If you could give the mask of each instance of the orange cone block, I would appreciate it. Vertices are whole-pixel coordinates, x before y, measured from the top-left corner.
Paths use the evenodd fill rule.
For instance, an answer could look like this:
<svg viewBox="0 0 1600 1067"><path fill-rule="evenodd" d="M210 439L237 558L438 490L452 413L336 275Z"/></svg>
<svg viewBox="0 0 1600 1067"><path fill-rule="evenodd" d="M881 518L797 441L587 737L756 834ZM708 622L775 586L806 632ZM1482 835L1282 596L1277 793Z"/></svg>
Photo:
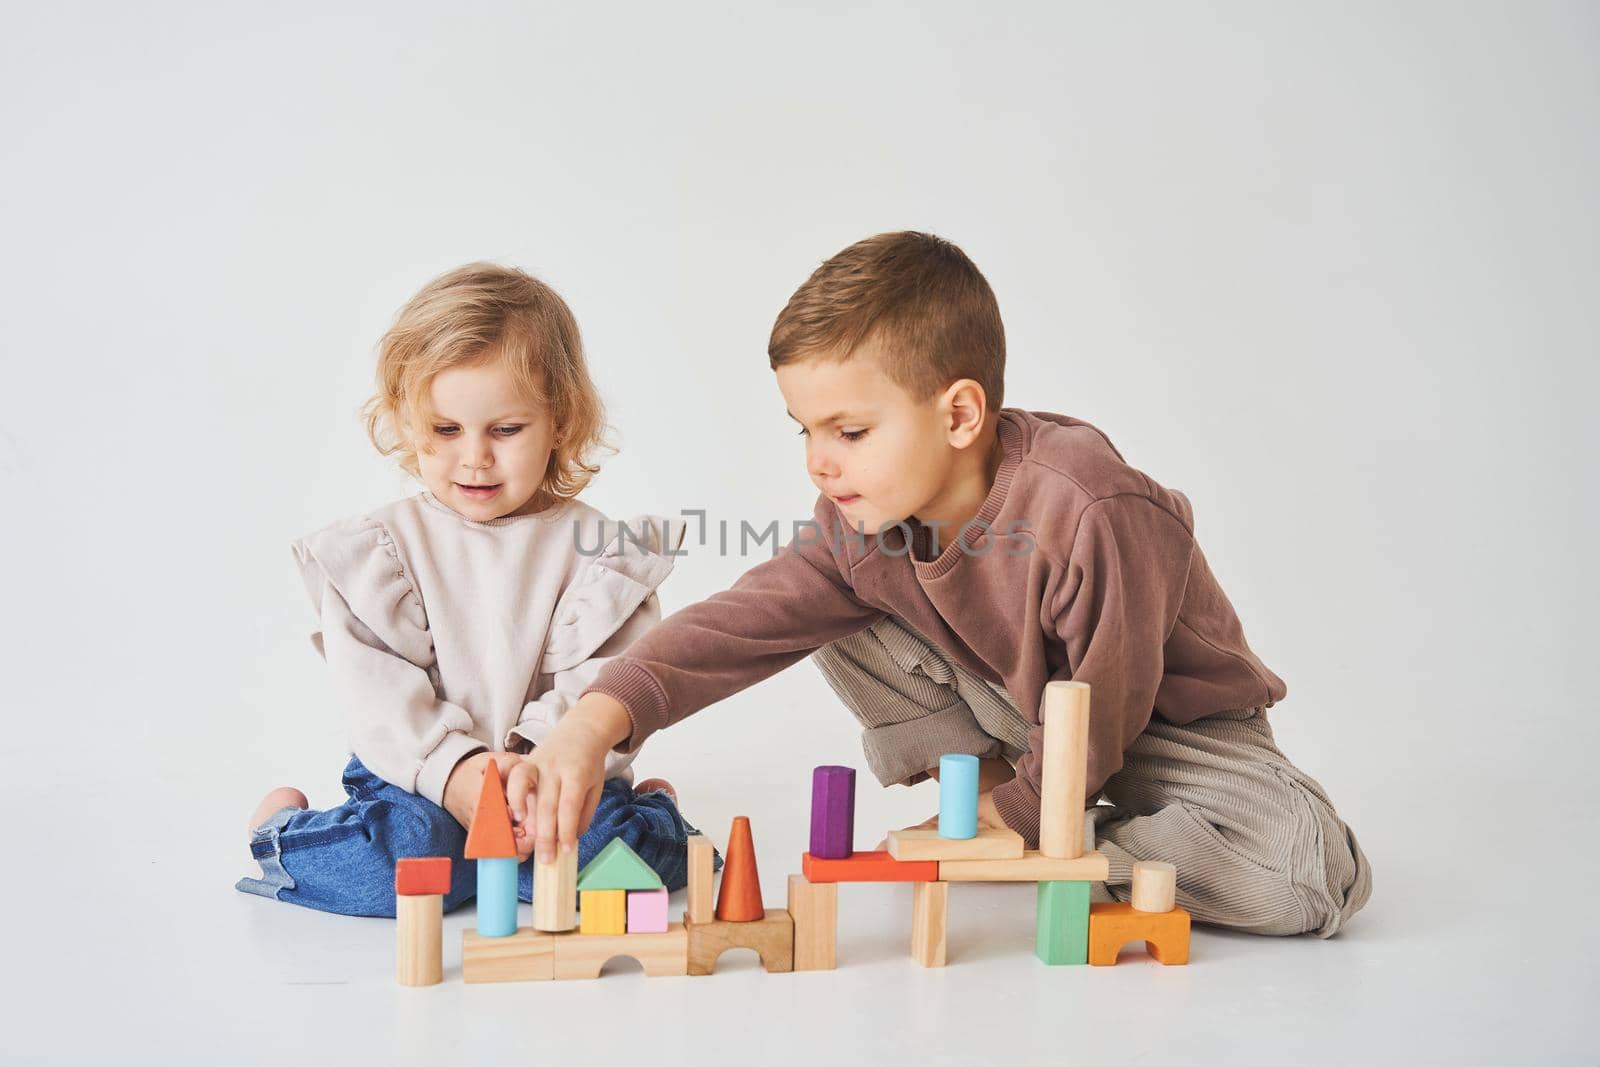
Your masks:
<svg viewBox="0 0 1600 1067"><path fill-rule="evenodd" d="M496 761L490 760L484 767L481 793L470 827L464 853L466 859L516 858L516 850L509 809L506 802L504 787Z"/></svg>
<svg viewBox="0 0 1600 1067"><path fill-rule="evenodd" d="M748 817L738 816L733 820L728 840L726 857L715 912L716 920L731 922L751 922L765 918L765 911L761 893L752 834Z"/></svg>

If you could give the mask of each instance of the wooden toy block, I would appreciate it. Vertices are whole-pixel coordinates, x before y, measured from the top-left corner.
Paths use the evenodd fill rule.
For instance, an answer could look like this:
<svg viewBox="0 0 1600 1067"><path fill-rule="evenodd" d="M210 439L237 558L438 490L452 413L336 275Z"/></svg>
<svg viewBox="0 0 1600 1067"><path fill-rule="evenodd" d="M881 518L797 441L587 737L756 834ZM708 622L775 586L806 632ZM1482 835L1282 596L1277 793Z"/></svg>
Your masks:
<svg viewBox="0 0 1600 1067"><path fill-rule="evenodd" d="M471 929L463 930L462 957L462 973L464 982L476 983L551 980L554 976L554 945L559 936L523 927L510 936L486 938Z"/></svg>
<svg viewBox="0 0 1600 1067"><path fill-rule="evenodd" d="M517 854L509 810L506 803L503 783L500 777L497 764L491 759L485 764L480 795L471 823L464 851L464 859L479 859L516 858Z"/></svg>
<svg viewBox="0 0 1600 1067"><path fill-rule="evenodd" d="M913 887L912 957L917 963L925 967L943 967L946 960L946 940L949 884L945 882L918 882Z"/></svg>
<svg viewBox="0 0 1600 1067"><path fill-rule="evenodd" d="M561 980L597 978L608 960L620 956L635 959L641 964L646 975L652 977L684 975L688 972L688 937L683 924L671 923L665 932L609 935L564 934L551 936L555 947L554 977Z"/></svg>
<svg viewBox="0 0 1600 1067"><path fill-rule="evenodd" d="M477 860L476 921L477 932L486 937L499 937L510 936L516 933L519 903L518 894L518 864L516 858L482 858Z"/></svg>
<svg viewBox="0 0 1600 1067"><path fill-rule="evenodd" d="M447 857L430 857L426 858L405 858L397 860L395 871L395 890L398 896L409 896L446 895L450 892L451 872L451 859Z"/></svg>
<svg viewBox="0 0 1600 1067"><path fill-rule="evenodd" d="M1088 881L1042 881L1038 884L1036 920L1036 956L1047 965L1082 965L1088 961L1090 885Z"/></svg>
<svg viewBox="0 0 1600 1067"><path fill-rule="evenodd" d="M1040 852L1050 858L1072 859L1081 854L1086 789L1090 687L1083 682L1053 681L1046 684L1043 703L1044 743L1041 772Z"/></svg>
<svg viewBox="0 0 1600 1067"><path fill-rule="evenodd" d="M1171 863L1144 860L1135 862L1132 869L1131 906L1136 911L1155 913L1171 911L1175 906L1175 891L1176 869Z"/></svg>
<svg viewBox="0 0 1600 1067"><path fill-rule="evenodd" d="M977 832L977 820L979 765L977 758L969 754L945 754L940 758L939 785L940 803L937 834L948 839L962 840L974 837Z"/></svg>
<svg viewBox="0 0 1600 1067"><path fill-rule="evenodd" d="M1094 903L1090 906L1088 960L1091 965L1110 966L1115 964L1121 947L1130 941L1143 940L1150 956L1164 965L1180 965L1188 963L1191 921L1189 913L1180 907L1164 913L1136 911L1129 902Z"/></svg>
<svg viewBox="0 0 1600 1067"><path fill-rule="evenodd" d="M534 862L533 883L533 928L540 931L555 932L571 931L577 924L576 914L577 850L558 852L556 858L548 863Z"/></svg>
<svg viewBox="0 0 1600 1067"><path fill-rule="evenodd" d="M580 892L588 890L652 890L662 888L663 884L657 874L620 838L614 838L578 873L576 887Z"/></svg>
<svg viewBox="0 0 1600 1067"><path fill-rule="evenodd" d="M766 909L763 918L749 921L731 921L715 920L708 924L684 923L688 933L688 974L701 976L713 974L718 958L729 949L738 947L754 949L768 973L786 973L794 970L794 923L788 911L780 909Z"/></svg>
<svg viewBox="0 0 1600 1067"><path fill-rule="evenodd" d="M836 965L838 885L834 883L812 884L799 874L791 874L788 878L788 910L794 925L793 967L795 971L832 970Z"/></svg>
<svg viewBox="0 0 1600 1067"><path fill-rule="evenodd" d="M752 834L748 816L736 816L731 827L722 877L715 912L716 919L725 922L746 922L761 921L767 913L762 899Z"/></svg>
<svg viewBox="0 0 1600 1067"><path fill-rule="evenodd" d="M889 855L901 861L932 860L995 860L1022 859L1025 851L1022 836L1008 829L992 829L986 828L967 839L950 839L935 830L913 829L892 831L887 835Z"/></svg>
<svg viewBox="0 0 1600 1067"><path fill-rule="evenodd" d="M857 882L917 882L938 880L940 863L933 861L901 861L893 859L887 851L858 852L845 859L822 859L806 853L802 855L802 870L807 880L816 883Z"/></svg>
<svg viewBox="0 0 1600 1067"><path fill-rule="evenodd" d="M668 927L668 892L664 887L657 890L627 891L627 933L665 933Z"/></svg>
<svg viewBox="0 0 1600 1067"><path fill-rule="evenodd" d="M442 894L400 894L396 899L397 937L397 982L405 986L425 986L439 983L442 979Z"/></svg>
<svg viewBox="0 0 1600 1067"><path fill-rule="evenodd" d="M710 839L701 834L689 836L687 843L688 877L686 919L698 923L707 923L714 919L713 889L714 875L714 847Z"/></svg>
<svg viewBox="0 0 1600 1067"><path fill-rule="evenodd" d="M824 858L847 858L853 851L853 839L855 784L855 769L843 766L818 766L813 771L810 835L810 854Z"/></svg>
<svg viewBox="0 0 1600 1067"><path fill-rule="evenodd" d="M938 878L943 881L1105 881L1109 873L1109 864L1104 854L1097 851L1088 851L1073 859L1056 859L1044 856L1037 851L1029 850L1020 859L940 861Z"/></svg>
<svg viewBox="0 0 1600 1067"><path fill-rule="evenodd" d="M626 891L620 890L580 890L579 932L589 935L620 935L626 933Z"/></svg>

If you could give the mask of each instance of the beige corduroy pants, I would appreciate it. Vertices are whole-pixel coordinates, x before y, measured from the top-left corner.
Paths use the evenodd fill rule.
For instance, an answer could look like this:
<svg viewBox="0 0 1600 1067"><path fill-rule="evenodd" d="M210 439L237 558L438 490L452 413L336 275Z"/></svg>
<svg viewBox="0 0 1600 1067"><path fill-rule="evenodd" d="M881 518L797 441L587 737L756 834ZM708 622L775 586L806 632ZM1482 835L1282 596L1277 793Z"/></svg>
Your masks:
<svg viewBox="0 0 1600 1067"><path fill-rule="evenodd" d="M1371 866L1319 783L1293 765L1275 744L1265 708L1227 710L1180 727L1155 717L1124 754L1124 766L1105 784L1101 804L1088 810L1096 826L1097 846L1109 859L1108 896L1127 900L1134 860L1166 860L1178 868L1177 900L1196 920L1261 934L1332 936L1369 900ZM921 781L944 753L960 752L1015 762L1026 749L1030 721L1000 688L953 662L901 619L890 616L854 635L824 647L812 657L833 689L862 725L867 766L884 785Z"/></svg>

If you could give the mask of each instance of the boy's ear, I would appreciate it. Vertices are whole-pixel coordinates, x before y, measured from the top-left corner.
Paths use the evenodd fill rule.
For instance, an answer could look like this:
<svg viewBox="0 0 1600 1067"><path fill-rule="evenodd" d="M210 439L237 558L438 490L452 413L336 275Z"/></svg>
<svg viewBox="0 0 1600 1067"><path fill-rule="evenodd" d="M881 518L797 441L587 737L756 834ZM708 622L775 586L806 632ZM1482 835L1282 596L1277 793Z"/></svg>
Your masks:
<svg viewBox="0 0 1600 1067"><path fill-rule="evenodd" d="M960 379L950 385L940 397L940 409L950 444L956 448L965 448L977 440L981 433L988 413L986 394L981 384L971 379Z"/></svg>

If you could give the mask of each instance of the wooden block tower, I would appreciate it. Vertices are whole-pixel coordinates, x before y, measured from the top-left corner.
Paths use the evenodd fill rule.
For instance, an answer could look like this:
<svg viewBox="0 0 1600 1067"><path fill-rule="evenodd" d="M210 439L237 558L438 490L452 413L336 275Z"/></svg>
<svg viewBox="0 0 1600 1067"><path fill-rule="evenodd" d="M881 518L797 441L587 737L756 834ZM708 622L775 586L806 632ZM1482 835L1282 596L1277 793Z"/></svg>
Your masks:
<svg viewBox="0 0 1600 1067"><path fill-rule="evenodd" d="M753 838L748 817L736 816L732 824L714 919L701 923L692 917L697 898L703 900L710 893L703 881L710 871L709 851L698 865L691 855L689 892L690 912L683 923L688 935L688 970L691 975L709 975L714 973L717 959L729 948L741 947L754 949L768 973L794 971L794 923L789 910L765 908L761 895Z"/></svg>
<svg viewBox="0 0 1600 1067"><path fill-rule="evenodd" d="M517 855L509 812L497 763L491 760L485 764L480 796L470 827L464 853L464 858L477 860L477 931L482 937L507 937L517 933Z"/></svg>
<svg viewBox="0 0 1600 1067"><path fill-rule="evenodd" d="M447 856L426 858L406 858L397 860L395 874L397 932L397 979L400 985L421 986L436 984L442 980L442 902L450 887L451 861Z"/></svg>

